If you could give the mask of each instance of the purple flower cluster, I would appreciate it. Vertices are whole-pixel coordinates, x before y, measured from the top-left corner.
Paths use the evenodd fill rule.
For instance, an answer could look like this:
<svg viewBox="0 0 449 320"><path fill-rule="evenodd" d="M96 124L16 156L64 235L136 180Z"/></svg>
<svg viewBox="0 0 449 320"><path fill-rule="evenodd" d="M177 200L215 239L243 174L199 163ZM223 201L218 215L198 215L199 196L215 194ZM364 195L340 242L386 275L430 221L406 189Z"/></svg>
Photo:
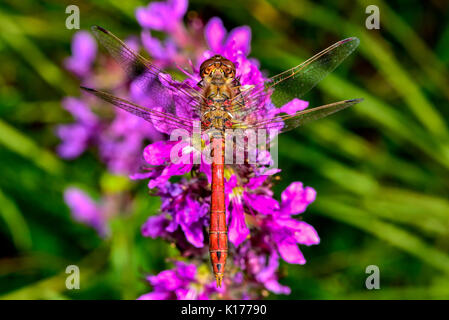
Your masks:
<svg viewBox="0 0 449 320"><path fill-rule="evenodd" d="M141 163L141 149L145 142L161 139L162 135L144 121L119 109L114 109L114 116L112 121L103 119L95 114L93 110L111 110L110 106L99 105L99 101L90 97L76 98L70 97L63 100L63 106L75 118L75 123L58 126L57 133L62 142L57 151L62 158L73 159L79 157L89 147L98 147L101 158L106 164L110 171L117 174L128 174L136 171ZM97 50L96 41L90 34L83 30L75 34L72 44L72 56L66 59L65 64L66 68L77 76L82 84L88 84L92 86L104 87L104 80L98 77L94 77L94 65ZM118 78L118 83L112 85L113 92L121 96L129 94L126 87L122 83L123 76L118 68L108 75L111 79ZM129 40L128 45L138 48L136 44Z"/></svg>
<svg viewBox="0 0 449 320"><path fill-rule="evenodd" d="M181 261L175 262L175 268L163 271L154 276L148 276L147 281L153 286L154 290L139 297L138 300L205 300L209 299L210 295L220 291L213 286L213 285L205 283L200 274L195 264L187 264Z"/></svg>
<svg viewBox="0 0 449 320"><path fill-rule="evenodd" d="M228 298L259 298L263 289L278 294L289 294L291 289L280 284L278 278L280 259L293 264L302 264L306 262L298 246L318 244L320 240L314 228L305 222L297 220L294 216L303 213L316 196L315 190L295 181L282 192L280 202L273 197L273 175L280 173L279 169L265 170L260 166L246 164L225 167L226 210L230 248L230 256L223 288L217 289L209 271L207 228L209 224L211 166L203 161L199 164L171 163L170 154L175 142L162 140L159 132L168 133L167 128L149 125L136 117L117 110L114 121L107 123L92 112L89 102L83 99L67 98L62 104L74 116L76 123L59 127L58 134L63 141L59 149L60 155L66 158L76 158L90 146L98 147L101 157L111 172L129 173L132 179L148 179L148 186L162 201L159 214L149 217L142 227L143 236L154 238L159 237L176 244L181 256L190 260L191 264L176 262L174 268L146 278L154 290L139 299L206 299L217 295ZM193 73L180 69L189 76L184 82L194 84L199 81L198 72L201 63L215 54L220 54L236 64L238 78L243 86L259 85L267 80L261 72L258 61L248 57L250 52L251 30L246 26L235 28L228 33L220 19L215 16L205 25L197 18L193 18L187 25L182 21L187 9L187 0L169 0L165 2L154 2L136 10L136 18L143 29L140 40L143 46L154 59L153 63L161 67L173 67L189 65ZM72 57L66 61L66 67L79 77L82 82L92 81L92 69L96 48L89 35L81 33L76 35L72 48ZM71 189L66 192L66 199L75 217L100 231L105 226L101 206L91 200L79 190ZM308 103L296 98L280 108L275 108L266 96L264 102L266 107L258 110L256 116L267 117L282 112L290 114L307 107ZM133 82L128 89L119 83L113 89L116 96L125 97L127 93L136 101L147 102L151 105L152 96L144 96L135 89ZM142 164L141 148L145 140L155 141L146 147L143 153L145 172L137 172L136 168ZM166 36L163 40L152 36L151 31L163 32ZM272 156L266 151L259 156L268 164ZM172 182L174 176L182 176L177 182ZM198 271L205 266L206 276ZM92 86L102 87L100 81Z"/></svg>
<svg viewBox="0 0 449 320"><path fill-rule="evenodd" d="M114 109L98 100L88 96L84 96L80 98L67 97L62 101L62 105L73 117L75 122L58 126L56 133L61 140L61 144L57 148L58 155L66 159L74 159L80 156L90 148L96 148L102 161L111 173L119 175L125 175L135 172L143 163L141 152L144 145L149 142L161 139L163 135L147 122L120 109ZM108 78L114 81L106 81L101 76L96 76L97 42L89 32L79 31L74 36L72 42L72 56L64 60L64 66L79 79L81 84L103 88L108 87L116 94L120 96L132 95L127 85L122 85L125 81L122 71L108 60L103 60L97 68L102 69L108 67ZM107 224L108 217L113 215L99 214L98 209L95 220L93 216L95 211L88 209L94 201L81 190L73 187L65 191L65 200L71 210L74 219L92 227L102 236L106 236ZM138 50L138 42L130 38L128 45ZM112 117L105 118L97 115L99 113L113 113ZM110 197L105 197L104 201L115 201ZM104 203L105 208L113 206Z"/></svg>
<svg viewBox="0 0 449 320"><path fill-rule="evenodd" d="M161 197L162 202L159 215L153 216L149 218L142 228L142 235L153 238L162 237L176 241L178 247L187 250L191 246L198 248L204 248L206 239L204 233L210 208L210 197L207 190L207 182L203 179L183 179L178 183L174 183L166 182L164 187L160 187L156 195Z"/></svg>

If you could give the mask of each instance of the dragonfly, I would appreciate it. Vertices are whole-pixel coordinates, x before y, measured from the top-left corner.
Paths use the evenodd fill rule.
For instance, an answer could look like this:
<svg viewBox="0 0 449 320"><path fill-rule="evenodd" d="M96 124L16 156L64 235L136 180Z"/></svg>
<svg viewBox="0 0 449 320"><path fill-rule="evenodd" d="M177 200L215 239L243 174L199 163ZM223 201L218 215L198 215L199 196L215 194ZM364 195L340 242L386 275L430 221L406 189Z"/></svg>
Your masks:
<svg viewBox="0 0 449 320"><path fill-rule="evenodd" d="M353 52L359 44L359 39L352 37L337 42L297 66L272 77L262 83L246 87L241 85L233 62L220 55L215 55L203 62L199 69L200 80L196 85L174 81L169 74L164 72L147 59L132 50L116 36L102 27L96 26L91 28L99 42L108 50L110 54L124 69L131 79L135 79L139 86L154 89L150 105L143 106L92 88L80 87L84 90L130 113L146 120L157 128L159 127L192 131L194 119L199 120L203 129L214 129L211 139L213 146L211 169L212 170L209 239L209 254L212 268L218 287L222 285L228 253L228 244L224 180L225 163L224 159L225 129L275 129L282 133L315 120L320 119L361 102L364 99L350 99L296 112L292 114L275 114L267 118L253 117L258 112L265 109L269 99L274 106L279 108L295 98L300 98L315 86ZM180 103L188 107L186 112L178 112L177 107Z"/></svg>

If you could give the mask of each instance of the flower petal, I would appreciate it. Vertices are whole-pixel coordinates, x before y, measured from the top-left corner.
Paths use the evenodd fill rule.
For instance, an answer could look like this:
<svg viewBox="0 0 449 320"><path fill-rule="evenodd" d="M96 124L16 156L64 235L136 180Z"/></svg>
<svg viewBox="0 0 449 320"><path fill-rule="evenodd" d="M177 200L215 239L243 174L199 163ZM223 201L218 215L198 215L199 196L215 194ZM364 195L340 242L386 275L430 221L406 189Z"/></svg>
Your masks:
<svg viewBox="0 0 449 320"><path fill-rule="evenodd" d="M77 188L68 188L64 193L64 197L66 204L70 207L73 218L78 221L86 224L96 229L98 233L102 236L106 235L107 231L106 220L103 215L101 206L94 202L86 193L81 190Z"/></svg>
<svg viewBox="0 0 449 320"><path fill-rule="evenodd" d="M89 72L92 65L95 59L97 51L97 46L96 42L90 33L83 31L78 31L74 36L72 42L72 56L68 58L64 61L64 64L67 69L75 74L80 77L86 76Z"/></svg>
<svg viewBox="0 0 449 320"><path fill-rule="evenodd" d="M71 97L67 97L62 100L62 105L66 110L70 112L75 119L83 124L93 126L98 122L98 118L91 110L85 102L79 99Z"/></svg>
<svg viewBox="0 0 449 320"><path fill-rule="evenodd" d="M244 193L244 198L248 205L252 207L255 210L263 214L272 214L278 210L279 210L279 204L276 200L271 197L267 195L261 194L251 194L247 192Z"/></svg>
<svg viewBox="0 0 449 320"><path fill-rule="evenodd" d="M200 165L199 172L201 172L205 174L209 183L213 182L212 181L212 175L211 164L206 163L205 161L201 161Z"/></svg>
<svg viewBox="0 0 449 320"><path fill-rule="evenodd" d="M279 283L276 279L270 279L264 283L265 287L270 291L276 294L281 294L288 295L291 293L291 289L287 286L284 286Z"/></svg>
<svg viewBox="0 0 449 320"><path fill-rule="evenodd" d="M247 185L246 184L246 188L252 190L256 189L262 185L267 179L270 176L266 175L261 175L259 176L250 178L250 179Z"/></svg>
<svg viewBox="0 0 449 320"><path fill-rule="evenodd" d="M152 58L159 59L165 59L167 54L167 53L161 42L158 38L152 37L149 31L145 30L140 33L142 34L141 35L142 43L144 47L148 52L151 56Z"/></svg>
<svg viewBox="0 0 449 320"><path fill-rule="evenodd" d="M194 264L188 264L181 261L176 261L178 262L175 262L176 269L179 276L179 277L189 281L193 281L195 278L197 271L196 265Z"/></svg>
<svg viewBox="0 0 449 320"><path fill-rule="evenodd" d="M182 286L183 282L182 281L177 275L176 270L172 269L168 270L165 270L159 273L158 275L148 276L147 279L150 283L155 289L155 291L167 291L174 290Z"/></svg>
<svg viewBox="0 0 449 320"><path fill-rule="evenodd" d="M170 152L174 142L166 141L157 141L147 146L144 150L144 155L143 153L144 158L150 165L154 165L156 166L164 164L170 160Z"/></svg>
<svg viewBox="0 0 449 320"><path fill-rule="evenodd" d="M301 221L298 222L298 227L297 231L295 231L294 235L297 242L301 244L310 245L318 244L320 243L320 239L315 229L310 225L305 222Z"/></svg>
<svg viewBox="0 0 449 320"><path fill-rule="evenodd" d="M152 2L146 7L141 7L137 8L136 13L136 18L139 23L142 27L162 31L167 30L167 27L171 20L172 19L166 19L168 13L167 7L165 3L157 2Z"/></svg>
<svg viewBox="0 0 449 320"><path fill-rule="evenodd" d="M242 204L237 201L233 201L231 213L231 222L229 226L229 239L236 247L240 245L248 236L250 232L246 224L245 219L245 215Z"/></svg>
<svg viewBox="0 0 449 320"><path fill-rule="evenodd" d="M223 25L223 23L221 19L217 17L212 17L214 18L210 19L205 28L205 37L209 47L211 48L211 50L217 53L222 51L223 42L227 32Z"/></svg>
<svg viewBox="0 0 449 320"><path fill-rule="evenodd" d="M168 4L171 10L171 14L176 18L179 18L184 16L187 10L188 4L188 0L168 0Z"/></svg>
<svg viewBox="0 0 449 320"><path fill-rule="evenodd" d="M306 109L308 107L309 103L310 102L302 100L295 98L289 102L282 106L277 113L286 113L290 115L292 115L299 111Z"/></svg>
<svg viewBox="0 0 449 320"><path fill-rule="evenodd" d="M307 263L302 253L299 249L297 244L289 241L285 241L278 242L277 245L280 254L285 261L289 263L296 264L303 264Z"/></svg>
<svg viewBox="0 0 449 320"><path fill-rule="evenodd" d="M191 243L194 247L200 248L204 247L204 239L203 228L202 224L197 222L192 224L188 226L184 224L181 224L181 227L186 237L187 241Z"/></svg>
<svg viewBox="0 0 449 320"><path fill-rule="evenodd" d="M178 300L196 300L198 296L196 289L192 288L187 289L185 288L179 288L181 289L176 289L175 292L177 299Z"/></svg>
<svg viewBox="0 0 449 320"><path fill-rule="evenodd" d="M249 54L250 50L251 33L251 29L247 26L243 26L235 28L231 31L226 41L225 47L232 47L234 51L240 52L238 51L240 51L246 56Z"/></svg>
<svg viewBox="0 0 449 320"><path fill-rule="evenodd" d="M152 216L148 218L146 222L142 225L141 232L144 237L149 237L154 238L159 237L165 234L165 229L167 226L169 221L162 214L160 215Z"/></svg>
<svg viewBox="0 0 449 320"><path fill-rule="evenodd" d="M287 215L298 214L304 212L308 205L314 201L316 197L316 192L313 188L309 187L304 188L302 182L293 182L282 192L281 197L282 202L281 205L281 213Z"/></svg>
<svg viewBox="0 0 449 320"><path fill-rule="evenodd" d="M137 298L137 300L169 300L171 296L171 293L166 291L162 292L154 291L156 292L151 292L140 296L140 297Z"/></svg>

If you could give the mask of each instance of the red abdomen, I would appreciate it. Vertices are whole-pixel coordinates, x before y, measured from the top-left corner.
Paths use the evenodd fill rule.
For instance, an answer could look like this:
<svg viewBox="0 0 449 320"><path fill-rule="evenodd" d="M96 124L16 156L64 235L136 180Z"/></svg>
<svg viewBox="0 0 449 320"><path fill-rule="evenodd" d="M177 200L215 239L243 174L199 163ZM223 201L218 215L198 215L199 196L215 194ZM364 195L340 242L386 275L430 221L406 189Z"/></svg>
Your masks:
<svg viewBox="0 0 449 320"><path fill-rule="evenodd" d="M223 138L214 137L212 141L213 149L212 176L212 185L211 208L210 218L209 239L209 249L211 261L218 286L221 286L222 279L224 274L228 251L227 238L227 233L225 209L224 173L224 143Z"/></svg>

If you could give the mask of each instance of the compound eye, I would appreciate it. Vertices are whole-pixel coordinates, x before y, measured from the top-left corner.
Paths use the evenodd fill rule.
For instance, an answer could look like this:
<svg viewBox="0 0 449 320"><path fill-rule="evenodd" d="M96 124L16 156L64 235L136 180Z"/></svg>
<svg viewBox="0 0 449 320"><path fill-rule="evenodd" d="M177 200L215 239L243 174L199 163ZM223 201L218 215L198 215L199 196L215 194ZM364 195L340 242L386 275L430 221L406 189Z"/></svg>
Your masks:
<svg viewBox="0 0 449 320"><path fill-rule="evenodd" d="M226 73L229 77L233 77L234 75L234 71L233 69L229 67L228 69L227 67L227 71Z"/></svg>

